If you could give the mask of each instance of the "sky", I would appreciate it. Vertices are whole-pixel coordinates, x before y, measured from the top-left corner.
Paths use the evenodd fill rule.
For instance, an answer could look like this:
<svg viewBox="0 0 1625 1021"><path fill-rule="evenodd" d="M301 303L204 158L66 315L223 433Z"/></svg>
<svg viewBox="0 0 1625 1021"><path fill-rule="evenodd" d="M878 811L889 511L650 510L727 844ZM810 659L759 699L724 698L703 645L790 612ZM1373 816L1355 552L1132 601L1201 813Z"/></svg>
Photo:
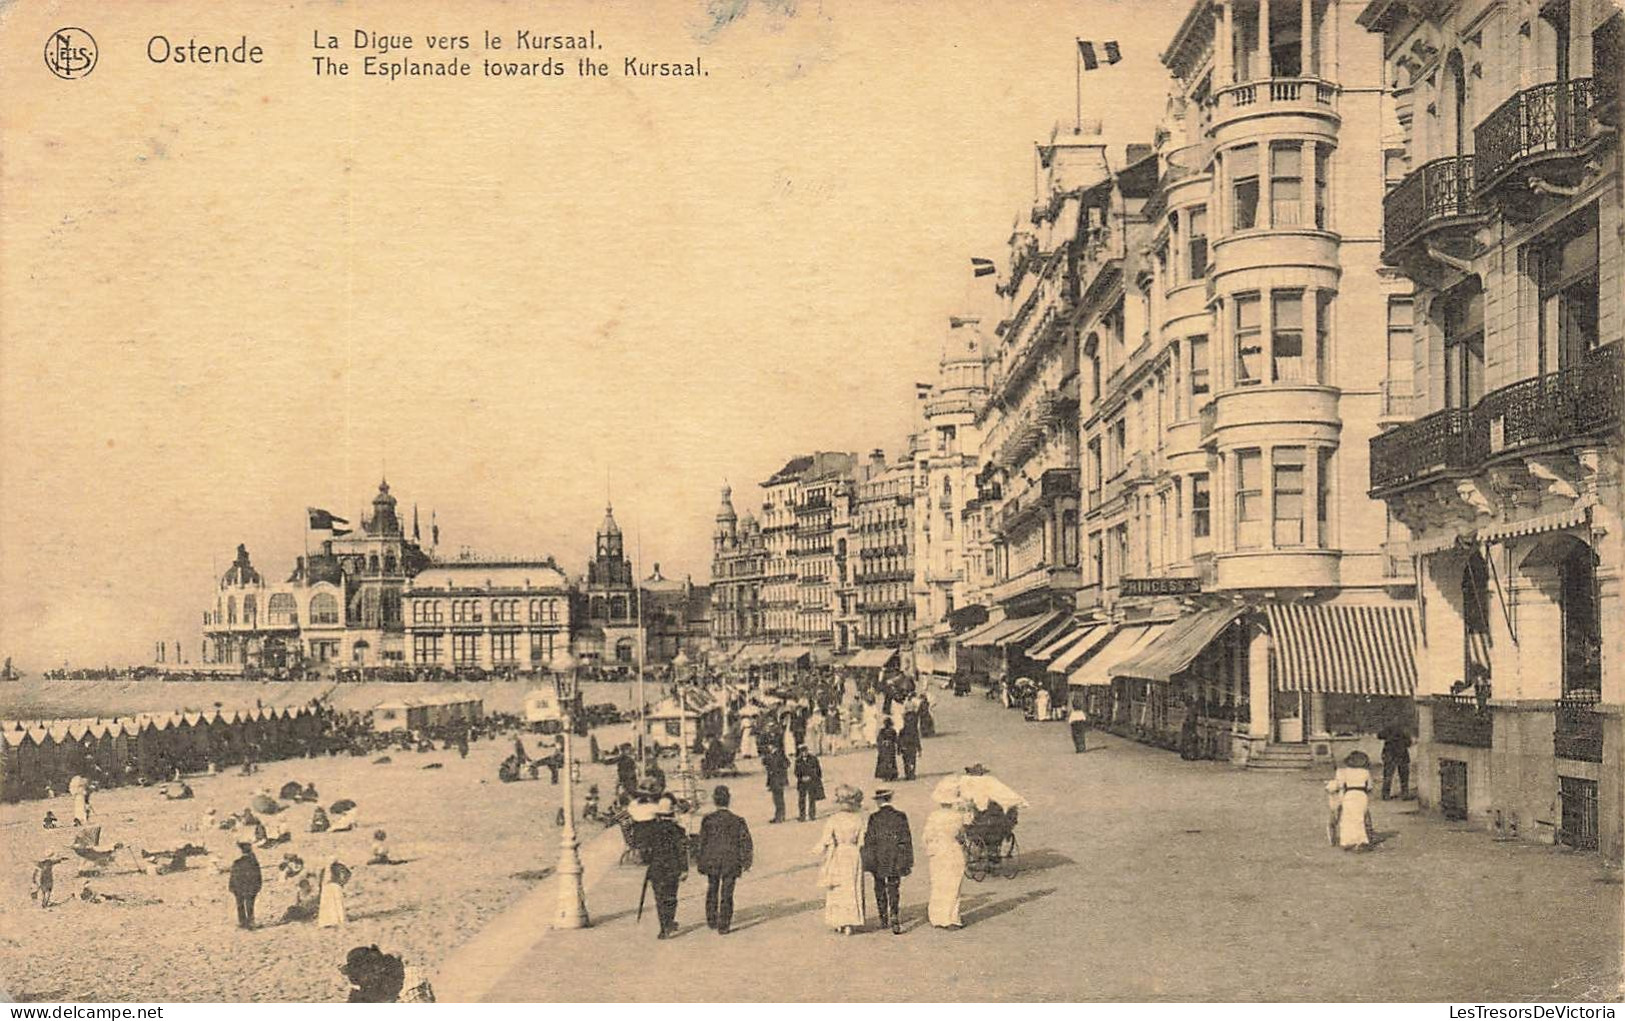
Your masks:
<svg viewBox="0 0 1625 1021"><path fill-rule="evenodd" d="M148 661L159 638L197 655L202 610L239 542L266 576L284 578L303 549L307 505L357 520L385 474L404 511L435 512L445 547L556 558L580 572L609 499L644 570L705 580L720 486L730 483L740 511L759 503L757 484L795 454L817 449L899 451L912 425L914 381L932 379L948 317L990 303L990 280L971 280L971 256L1003 257L1013 221L1033 203L1033 143L1074 123L1075 37L1120 41L1124 63L1084 74L1083 120L1104 120L1109 141L1149 141L1168 89L1157 58L1185 13L1185 3L739 0L631 5L451 3L436 6L329 1L272 5L14 3L0 15L0 493L0 651L26 669ZM701 60L708 76L690 80L482 79L482 33L597 33L602 59ZM347 48L356 29L418 36L418 60L428 33L470 34L472 79L316 78L312 37L334 33ZM152 35L263 46L263 65L209 67L148 61ZM82 26L98 40L98 66L82 80L60 81L41 61L41 45L62 24Z"/></svg>

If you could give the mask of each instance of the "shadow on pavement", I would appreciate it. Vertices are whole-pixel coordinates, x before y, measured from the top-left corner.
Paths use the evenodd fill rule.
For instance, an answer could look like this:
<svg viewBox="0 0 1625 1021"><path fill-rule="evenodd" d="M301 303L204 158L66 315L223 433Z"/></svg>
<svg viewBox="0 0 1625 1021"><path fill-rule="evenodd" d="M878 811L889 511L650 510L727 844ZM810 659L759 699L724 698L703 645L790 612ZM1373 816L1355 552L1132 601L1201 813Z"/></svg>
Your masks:
<svg viewBox="0 0 1625 1021"><path fill-rule="evenodd" d="M822 898L800 901L782 899L765 905L747 908L736 911L734 922L731 926L731 932L738 932L774 920L804 913L823 906Z"/></svg>
<svg viewBox="0 0 1625 1021"><path fill-rule="evenodd" d="M533 882L545 879L553 874L554 868L550 866L539 869L527 870L511 874L510 878L518 881Z"/></svg>
<svg viewBox="0 0 1625 1021"><path fill-rule="evenodd" d="M1040 871L1077 864L1076 860L1053 849L1045 848L1030 852L1021 851L1016 860L1017 874Z"/></svg>
<svg viewBox="0 0 1625 1021"><path fill-rule="evenodd" d="M1028 892L1002 900L982 904L962 914L963 923L969 927L1014 910L1024 905L1055 893L1058 888L1046 888ZM992 895L985 895L985 899L991 899Z"/></svg>

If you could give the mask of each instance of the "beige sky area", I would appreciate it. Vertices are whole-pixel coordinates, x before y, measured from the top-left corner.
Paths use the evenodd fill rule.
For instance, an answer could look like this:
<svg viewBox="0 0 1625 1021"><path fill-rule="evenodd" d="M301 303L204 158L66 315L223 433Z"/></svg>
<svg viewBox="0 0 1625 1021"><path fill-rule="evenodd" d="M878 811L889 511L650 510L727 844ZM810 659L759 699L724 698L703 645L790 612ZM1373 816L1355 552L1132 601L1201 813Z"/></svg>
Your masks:
<svg viewBox="0 0 1625 1021"><path fill-rule="evenodd" d="M436 510L446 546L553 556L579 572L610 487L621 524L667 575L706 577L719 485L731 480L741 509L758 501L756 484L798 451L901 446L911 425L913 381L931 379L946 318L975 301L969 257L1002 257L1012 220L1032 202L1032 143L1074 119L1074 37L1120 40L1124 64L1084 75L1084 119L1103 118L1116 141L1148 140L1164 99L1157 57L1186 11L1183 2L1087 0L991 4L982 2L444 3L119 4L17 0L0 9L0 650L24 668L147 661L155 639L180 640L194 660L210 584L242 541L265 574L284 577L302 548L307 504L357 519L384 470L404 509ZM538 34L595 32L611 77L491 80L480 75L485 30L511 37L522 27ZM417 60L430 33L469 34L473 77L386 81L358 75L355 29L415 36ZM216 66L149 62L149 38L261 45L264 64ZM100 52L92 74L71 82L52 76L41 54L53 31L69 24L91 32ZM622 57L704 63L706 78L633 80L619 74ZM312 33L339 35L352 77L316 78Z"/></svg>

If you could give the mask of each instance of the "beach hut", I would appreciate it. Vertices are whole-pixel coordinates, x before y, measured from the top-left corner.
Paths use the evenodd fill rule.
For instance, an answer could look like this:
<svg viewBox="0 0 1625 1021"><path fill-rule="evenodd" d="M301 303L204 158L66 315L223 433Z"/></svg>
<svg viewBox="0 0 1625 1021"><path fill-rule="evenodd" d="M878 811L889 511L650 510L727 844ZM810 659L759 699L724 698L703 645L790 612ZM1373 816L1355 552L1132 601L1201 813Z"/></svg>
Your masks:
<svg viewBox="0 0 1625 1021"><path fill-rule="evenodd" d="M386 732L411 729L419 725L413 722L413 710L419 708L413 703L406 700L394 700L376 705L372 710L371 719L372 729L379 732Z"/></svg>
<svg viewBox="0 0 1625 1021"><path fill-rule="evenodd" d="M24 780L23 765L24 747L28 742L28 733L19 722L5 722L0 730L0 800L10 802L18 800L23 796Z"/></svg>

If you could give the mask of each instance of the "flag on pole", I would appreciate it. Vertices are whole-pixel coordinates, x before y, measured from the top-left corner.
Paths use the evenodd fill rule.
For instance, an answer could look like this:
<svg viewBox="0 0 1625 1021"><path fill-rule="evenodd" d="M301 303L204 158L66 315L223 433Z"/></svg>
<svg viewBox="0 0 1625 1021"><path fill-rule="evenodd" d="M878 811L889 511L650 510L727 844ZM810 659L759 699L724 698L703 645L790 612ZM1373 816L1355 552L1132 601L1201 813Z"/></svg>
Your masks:
<svg viewBox="0 0 1625 1021"><path fill-rule="evenodd" d="M307 512L309 519L309 529L314 530L335 530L335 525L349 525L348 520L338 517L329 511L312 507L307 507Z"/></svg>
<svg viewBox="0 0 1625 1021"><path fill-rule="evenodd" d="M992 260L984 258L974 257L971 260L974 277L981 277L996 274L996 267Z"/></svg>
<svg viewBox="0 0 1625 1021"><path fill-rule="evenodd" d="M1094 42L1076 39L1080 57L1085 70L1096 70L1100 65L1100 60L1096 52ZM1121 59L1120 49L1117 41L1106 41L1102 45L1106 62L1109 66L1118 63Z"/></svg>

